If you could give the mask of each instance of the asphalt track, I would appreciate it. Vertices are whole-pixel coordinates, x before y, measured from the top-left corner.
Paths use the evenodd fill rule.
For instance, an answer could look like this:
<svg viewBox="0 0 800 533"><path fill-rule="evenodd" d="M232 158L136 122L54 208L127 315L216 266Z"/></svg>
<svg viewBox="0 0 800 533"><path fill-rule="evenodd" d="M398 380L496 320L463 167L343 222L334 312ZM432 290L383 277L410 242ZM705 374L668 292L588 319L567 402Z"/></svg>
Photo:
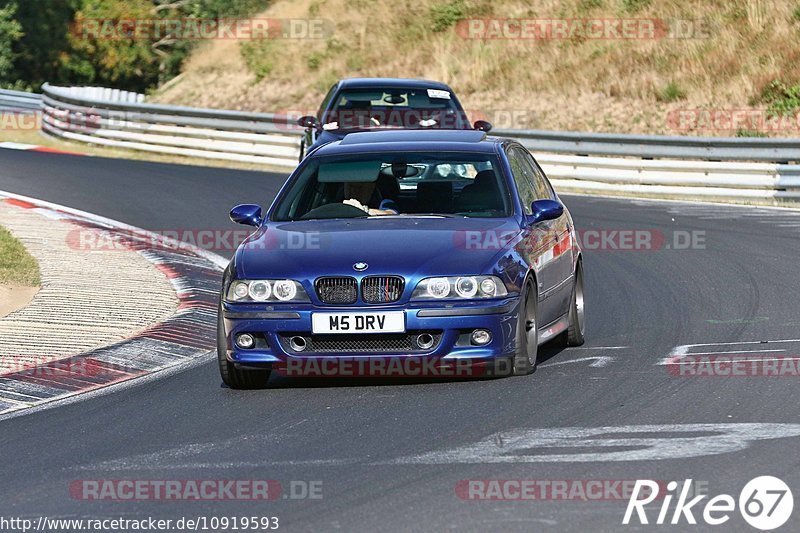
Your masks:
<svg viewBox="0 0 800 533"><path fill-rule="evenodd" d="M669 244L675 231L704 232L705 248L677 250L672 246L650 251L586 250L585 257L588 332L584 348L546 351L540 357L541 368L531 376L492 380L415 382L278 380L270 390L241 392L223 387L213 362L102 396L0 422L0 517L124 518L222 516L278 516L283 531L440 531L453 530L584 531L649 530L655 526L620 526L627 501L468 501L455 491L461 480L499 479L576 480L701 480L711 494L737 495L747 481L759 475L777 475L800 495L800 404L797 400L797 377L680 377L658 363L682 345L798 339L800 215L774 210L565 196L578 228L602 230L635 229L665 236ZM230 206L242 202L269 203L285 176L276 174L0 150L0 189L70 206L148 229L235 229L226 217ZM322 499L264 502L84 501L70 497L69 483L83 479L273 479L288 487L291 481L322 481ZM768 343L682 348L690 353L733 351L797 356L800 343ZM736 510L723 530L752 531ZM604 434L574 440L582 430L551 430L547 428L603 428ZM798 509L783 530L800 530ZM628 453L645 450L641 460L622 460ZM463 448L488 438L489 445L469 450ZM673 530L699 530L682 522Z"/></svg>

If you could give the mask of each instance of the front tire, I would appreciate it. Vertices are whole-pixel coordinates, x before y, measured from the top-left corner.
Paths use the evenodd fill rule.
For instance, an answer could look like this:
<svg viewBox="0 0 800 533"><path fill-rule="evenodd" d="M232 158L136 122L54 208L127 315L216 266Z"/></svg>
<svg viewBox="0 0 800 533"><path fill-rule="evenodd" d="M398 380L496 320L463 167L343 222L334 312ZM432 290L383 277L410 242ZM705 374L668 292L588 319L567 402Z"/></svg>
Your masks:
<svg viewBox="0 0 800 533"><path fill-rule="evenodd" d="M512 365L512 373L516 376L528 375L535 372L538 355L538 326L536 314L537 295L531 284L527 283L520 299L520 306L518 316L516 350Z"/></svg>
<svg viewBox="0 0 800 533"><path fill-rule="evenodd" d="M217 355L220 373L223 382L230 388L239 390L244 389L260 389L266 386L272 370L263 369L253 370L237 369L234 364L227 360L227 344L222 313L221 304L218 311L217 346Z"/></svg>

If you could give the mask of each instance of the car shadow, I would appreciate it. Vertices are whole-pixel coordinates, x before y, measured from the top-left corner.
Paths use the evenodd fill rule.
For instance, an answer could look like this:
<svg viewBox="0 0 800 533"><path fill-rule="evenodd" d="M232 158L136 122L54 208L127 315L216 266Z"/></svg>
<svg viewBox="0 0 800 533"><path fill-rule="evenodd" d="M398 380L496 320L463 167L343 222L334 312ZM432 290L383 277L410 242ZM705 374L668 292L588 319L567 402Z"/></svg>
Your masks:
<svg viewBox="0 0 800 533"><path fill-rule="evenodd" d="M451 375L418 377L402 376L361 376L357 377L349 376L324 376L320 377L296 376L287 376L274 372L263 389L292 389L315 388L358 387L393 386L423 385L491 381L512 376L509 367L502 368L492 371L480 370L479 366L477 370L466 375ZM554 342L539 347L537 364L541 365L558 356L566 348L561 344ZM222 383L220 388L230 388Z"/></svg>
<svg viewBox="0 0 800 533"><path fill-rule="evenodd" d="M541 365L545 363L554 358L564 351L566 347L562 344L557 341L553 342L550 342L539 347L538 357L537 361L537 365Z"/></svg>

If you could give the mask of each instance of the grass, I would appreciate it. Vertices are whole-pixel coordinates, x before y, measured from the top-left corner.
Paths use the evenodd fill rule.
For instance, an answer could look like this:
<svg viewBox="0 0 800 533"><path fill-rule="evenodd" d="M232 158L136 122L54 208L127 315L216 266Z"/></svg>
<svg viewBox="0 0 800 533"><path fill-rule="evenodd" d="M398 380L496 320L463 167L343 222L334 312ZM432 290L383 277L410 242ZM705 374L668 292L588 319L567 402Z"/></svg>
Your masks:
<svg viewBox="0 0 800 533"><path fill-rule="evenodd" d="M270 75L275 67L273 58L276 53L274 49L273 41L265 40L248 42L240 46L240 52L249 70L255 74L256 82L259 82Z"/></svg>
<svg viewBox="0 0 800 533"><path fill-rule="evenodd" d="M657 100L661 102L674 102L680 100L685 99L686 95L685 91L674 81L670 81L657 95Z"/></svg>
<svg viewBox="0 0 800 533"><path fill-rule="evenodd" d="M412 3L381 0L274 0L260 17L282 19L321 18L332 21L335 31L321 39L285 39L267 44L222 40L203 43L190 57L179 80L155 94L157 102L266 112L287 109L315 112L332 81L346 77L369 76L414 77L440 80L451 85L469 112L479 110L491 120L494 111L532 117L530 122L507 126L559 130L588 130L593 123L603 131L674 134L667 123L671 109L744 109L755 99L760 109L770 105L759 100L762 92L774 79L782 79L788 88L800 84L800 54L798 21L794 14L799 3L761 0L540 0L534 3L523 0L418 0ZM465 38L466 20L481 19L654 19L705 23L704 29L681 26L678 38L594 39L493 39ZM643 118L635 124L631 119L632 109ZM735 132L708 132L729 135Z"/></svg>
<svg viewBox="0 0 800 533"><path fill-rule="evenodd" d="M745 138L760 138L767 137L766 133L759 131L752 130L746 129L738 129L736 132L736 137Z"/></svg>
<svg viewBox="0 0 800 533"><path fill-rule="evenodd" d="M775 80L765 87L762 93L762 100L768 105L767 109L769 116L788 116L793 114L800 110L800 83L792 85L786 84L779 80Z"/></svg>
<svg viewBox="0 0 800 533"><path fill-rule="evenodd" d="M637 13L646 7L651 3L651 0L623 0L622 3L624 13L633 14Z"/></svg>
<svg viewBox="0 0 800 533"><path fill-rule="evenodd" d="M466 9L464 0L453 0L447 3L435 4L430 7L429 11L432 24L431 29L435 32L442 32L453 26L466 16Z"/></svg>
<svg viewBox="0 0 800 533"><path fill-rule="evenodd" d="M12 236L10 232L4 228L0 226L0 284L9 285L15 285L35 287L40 284L40 277L38 265L34 258L27 252L22 244Z"/></svg>

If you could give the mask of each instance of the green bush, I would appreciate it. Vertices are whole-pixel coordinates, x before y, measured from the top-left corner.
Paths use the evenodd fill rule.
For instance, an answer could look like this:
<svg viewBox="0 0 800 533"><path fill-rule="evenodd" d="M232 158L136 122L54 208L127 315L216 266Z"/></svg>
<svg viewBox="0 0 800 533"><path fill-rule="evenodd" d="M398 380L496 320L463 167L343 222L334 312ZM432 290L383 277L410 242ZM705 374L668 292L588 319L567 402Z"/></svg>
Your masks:
<svg viewBox="0 0 800 533"><path fill-rule="evenodd" d="M736 137L750 138L754 138L767 137L767 135L763 132L752 130L744 129L740 129L736 131Z"/></svg>
<svg viewBox="0 0 800 533"><path fill-rule="evenodd" d="M603 7L604 1L602 0L581 0L579 6L580 10L589 10L597 8Z"/></svg>
<svg viewBox="0 0 800 533"><path fill-rule="evenodd" d="M633 14L650 5L651 0L622 0L622 8L624 12Z"/></svg>
<svg viewBox="0 0 800 533"><path fill-rule="evenodd" d="M273 47L273 41L266 39L264 40L247 42L240 44L240 52L248 69L256 76L256 83L270 75L274 68L273 54L275 53Z"/></svg>
<svg viewBox="0 0 800 533"><path fill-rule="evenodd" d="M761 96L764 103L768 104L767 112L769 116L785 116L790 115L800 110L800 84L789 85L779 80L774 80L763 89Z"/></svg>
<svg viewBox="0 0 800 533"><path fill-rule="evenodd" d="M686 94L684 90L674 81L670 81L663 89L658 92L656 96L658 101L663 102L673 102L685 98Z"/></svg>
<svg viewBox="0 0 800 533"><path fill-rule="evenodd" d="M307 58L307 64L309 69L313 70L317 70L321 65L325 55L318 52L312 52Z"/></svg>
<svg viewBox="0 0 800 533"><path fill-rule="evenodd" d="M466 8L464 0L454 0L445 4L439 4L433 5L430 9L430 14L432 21L432 28L434 32L442 32L453 26L461 20L465 18L466 14Z"/></svg>

